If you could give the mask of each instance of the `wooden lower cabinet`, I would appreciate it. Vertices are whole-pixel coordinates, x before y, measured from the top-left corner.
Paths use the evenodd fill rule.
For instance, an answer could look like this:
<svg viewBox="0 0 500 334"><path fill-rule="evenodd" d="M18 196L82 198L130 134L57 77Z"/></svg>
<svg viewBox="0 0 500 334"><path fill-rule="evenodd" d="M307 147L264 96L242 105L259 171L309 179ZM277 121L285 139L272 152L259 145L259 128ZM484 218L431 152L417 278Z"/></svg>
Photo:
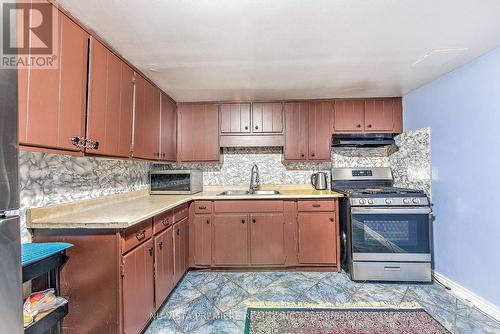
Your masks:
<svg viewBox="0 0 500 334"><path fill-rule="evenodd" d="M175 284L174 277L173 237L172 234L173 227L170 227L155 236L154 241L155 239L155 304L156 308L160 307L163 302L173 289Z"/></svg>
<svg viewBox="0 0 500 334"><path fill-rule="evenodd" d="M123 299L124 333L139 333L148 322L155 310L154 299L154 278L153 274L154 262L154 251L153 240L150 239L123 256L123 269L122 273L123 281Z"/></svg>
<svg viewBox="0 0 500 334"><path fill-rule="evenodd" d="M174 266L174 281L177 282L182 278L187 269L188 254L187 241L188 240L187 231L188 231L187 226L188 219L186 218L174 224L172 233L173 239Z"/></svg>
<svg viewBox="0 0 500 334"><path fill-rule="evenodd" d="M284 216L281 212L280 214L250 214L250 263L253 265L284 265L286 257L285 252L285 231Z"/></svg>
<svg viewBox="0 0 500 334"><path fill-rule="evenodd" d="M244 214L217 214L214 216L213 229L213 264L217 266L246 266L248 262L248 215Z"/></svg>
<svg viewBox="0 0 500 334"><path fill-rule="evenodd" d="M194 250L193 259L195 266L207 266L211 265L212 253L212 220L210 215L196 215L193 219L194 233L194 238L192 239L194 243L193 252Z"/></svg>
<svg viewBox="0 0 500 334"><path fill-rule="evenodd" d="M337 256L338 252L338 231L335 214L332 212L330 213L299 213L297 218L298 232L298 262L301 264L320 265L333 265L338 264Z"/></svg>

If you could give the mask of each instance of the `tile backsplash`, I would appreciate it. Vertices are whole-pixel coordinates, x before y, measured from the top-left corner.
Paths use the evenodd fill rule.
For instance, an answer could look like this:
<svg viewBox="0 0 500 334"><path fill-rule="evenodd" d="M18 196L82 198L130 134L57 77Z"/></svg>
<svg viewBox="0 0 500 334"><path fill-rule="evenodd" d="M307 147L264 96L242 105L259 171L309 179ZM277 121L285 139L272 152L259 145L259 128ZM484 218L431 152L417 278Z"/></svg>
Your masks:
<svg viewBox="0 0 500 334"><path fill-rule="evenodd" d="M389 156L385 150L332 151L331 161L318 163L310 162L283 162L282 148L223 148L221 163L153 164L148 162L108 159L89 157L78 157L21 151L19 156L20 164L20 184L22 232L23 241L29 241L29 234L26 228L25 214L27 209L37 207L80 200L149 188L148 172L152 169L200 169L204 171L204 185L235 185L248 184L250 179L250 170L253 164L257 164L260 170L261 182L265 184L308 184L312 173L319 171L328 171L333 167L392 167L397 186L424 190L430 195L431 170L430 153L430 129L422 129L416 131L406 132L396 137L397 151Z"/></svg>

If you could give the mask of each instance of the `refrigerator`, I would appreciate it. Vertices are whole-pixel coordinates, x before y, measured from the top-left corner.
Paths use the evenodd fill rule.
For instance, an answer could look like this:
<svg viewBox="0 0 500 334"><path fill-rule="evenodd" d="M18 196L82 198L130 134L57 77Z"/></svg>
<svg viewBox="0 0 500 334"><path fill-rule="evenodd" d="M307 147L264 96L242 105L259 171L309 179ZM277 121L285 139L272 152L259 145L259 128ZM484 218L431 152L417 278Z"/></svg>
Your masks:
<svg viewBox="0 0 500 334"><path fill-rule="evenodd" d="M19 334L24 333L22 315L21 250L20 221L19 216L10 214L9 211L18 210L20 205L19 192L18 167L18 110L17 69L2 69L0 71L0 333Z"/></svg>

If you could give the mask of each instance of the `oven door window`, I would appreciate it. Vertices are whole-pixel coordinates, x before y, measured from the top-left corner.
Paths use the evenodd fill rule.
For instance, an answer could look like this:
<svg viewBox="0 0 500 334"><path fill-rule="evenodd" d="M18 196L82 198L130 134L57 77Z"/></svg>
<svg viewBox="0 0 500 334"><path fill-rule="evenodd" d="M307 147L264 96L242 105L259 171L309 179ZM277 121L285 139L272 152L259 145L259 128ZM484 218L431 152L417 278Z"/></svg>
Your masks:
<svg viewBox="0 0 500 334"><path fill-rule="evenodd" d="M430 249L429 230L429 214L403 214L371 213L369 214L353 214L351 222L352 234L352 248L353 252L362 253L429 253Z"/></svg>
<svg viewBox="0 0 500 334"><path fill-rule="evenodd" d="M190 191L190 174L151 174L151 191Z"/></svg>

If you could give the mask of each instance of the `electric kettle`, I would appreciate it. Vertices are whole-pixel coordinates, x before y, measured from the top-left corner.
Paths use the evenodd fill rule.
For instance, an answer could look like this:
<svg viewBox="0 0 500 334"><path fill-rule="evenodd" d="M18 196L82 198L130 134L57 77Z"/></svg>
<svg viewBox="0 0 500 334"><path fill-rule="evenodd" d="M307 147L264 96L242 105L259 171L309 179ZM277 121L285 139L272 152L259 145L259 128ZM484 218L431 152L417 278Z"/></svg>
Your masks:
<svg viewBox="0 0 500 334"><path fill-rule="evenodd" d="M324 172L319 172L311 175L311 183L313 187L317 190L325 190L328 188L327 181L327 174Z"/></svg>

